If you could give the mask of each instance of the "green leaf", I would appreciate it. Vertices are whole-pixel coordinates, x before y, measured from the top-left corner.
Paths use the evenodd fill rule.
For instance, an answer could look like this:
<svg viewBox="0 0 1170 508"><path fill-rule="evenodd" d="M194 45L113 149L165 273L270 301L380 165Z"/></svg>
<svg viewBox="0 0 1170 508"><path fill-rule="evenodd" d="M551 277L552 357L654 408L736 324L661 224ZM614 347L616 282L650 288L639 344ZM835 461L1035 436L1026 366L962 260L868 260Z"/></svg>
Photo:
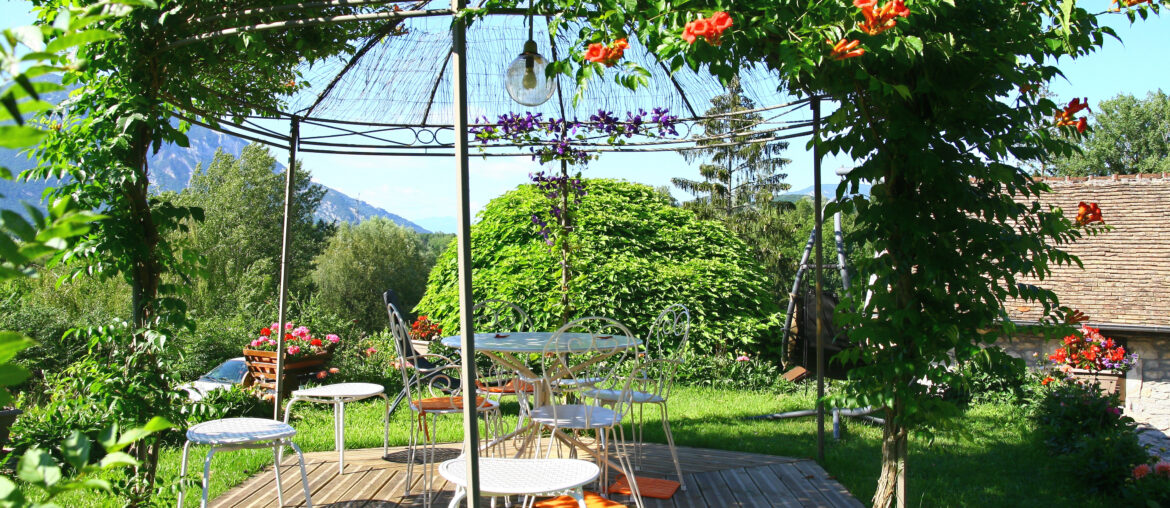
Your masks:
<svg viewBox="0 0 1170 508"><path fill-rule="evenodd" d="M139 463L134 457L124 452L118 451L109 453L100 460L100 467L103 469L107 469L115 467L128 466L135 466Z"/></svg>
<svg viewBox="0 0 1170 508"><path fill-rule="evenodd" d="M61 477L60 469L47 451L39 448L31 448L21 458L17 467L17 473L19 478L27 482L48 487L54 485Z"/></svg>
<svg viewBox="0 0 1170 508"><path fill-rule="evenodd" d="M6 387L15 385L21 383L29 377L30 373L25 367L19 365L9 364L0 365L0 386Z"/></svg>
<svg viewBox="0 0 1170 508"><path fill-rule="evenodd" d="M14 126L0 126L0 148L20 149L36 145L46 134L42 131L33 127L21 125ZM13 103L11 108L6 100L4 104L9 113L19 118L19 109Z"/></svg>
<svg viewBox="0 0 1170 508"><path fill-rule="evenodd" d="M46 46L45 51L52 53L57 53L75 46L93 43L120 37L116 34L105 30L97 29L91 29L79 32L64 35L53 40Z"/></svg>
<svg viewBox="0 0 1170 508"><path fill-rule="evenodd" d="M0 499L12 503L11 506L22 506L25 504L23 495L14 482L5 476L0 476Z"/></svg>
<svg viewBox="0 0 1170 508"><path fill-rule="evenodd" d="M66 461L76 469L81 470L88 462L92 444L88 437L85 436L78 431L74 430L65 440L62 445L62 451Z"/></svg>
<svg viewBox="0 0 1170 508"><path fill-rule="evenodd" d="M0 331L0 364L8 363L17 353L36 344L33 340L19 333L10 331Z"/></svg>

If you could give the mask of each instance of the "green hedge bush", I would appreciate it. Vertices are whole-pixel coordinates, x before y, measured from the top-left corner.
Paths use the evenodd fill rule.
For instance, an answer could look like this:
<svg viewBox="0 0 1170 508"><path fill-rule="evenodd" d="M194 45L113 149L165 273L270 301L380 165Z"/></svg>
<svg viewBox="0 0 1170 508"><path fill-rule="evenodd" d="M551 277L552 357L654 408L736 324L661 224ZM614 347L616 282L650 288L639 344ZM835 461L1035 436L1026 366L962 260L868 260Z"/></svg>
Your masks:
<svg viewBox="0 0 1170 508"><path fill-rule="evenodd" d="M658 314L669 304L682 303L691 311L691 349L702 355L746 350L757 356L778 354L781 323L780 310L769 294L766 276L745 245L718 222L698 220L691 211L672 206L667 197L648 186L616 180L591 179L585 181L587 194L579 205L572 266L571 301L574 316L603 316L617 319L640 336L645 334ZM491 201L480 214L471 234L474 299L494 298L514 302L530 313L536 330L555 330L559 325L559 258L543 241L532 221L533 214L545 212L546 198L531 185L524 185ZM453 243L440 257L429 278L426 293L414 312L439 321L446 335L458 333L458 298L455 247Z"/></svg>

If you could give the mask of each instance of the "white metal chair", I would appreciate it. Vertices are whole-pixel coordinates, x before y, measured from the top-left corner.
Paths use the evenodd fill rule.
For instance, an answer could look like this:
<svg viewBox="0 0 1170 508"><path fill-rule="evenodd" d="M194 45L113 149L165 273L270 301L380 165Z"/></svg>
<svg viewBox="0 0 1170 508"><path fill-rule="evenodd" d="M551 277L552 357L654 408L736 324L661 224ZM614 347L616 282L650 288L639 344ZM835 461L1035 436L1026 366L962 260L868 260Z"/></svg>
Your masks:
<svg viewBox="0 0 1170 508"><path fill-rule="evenodd" d="M275 459L276 490L279 505L284 506L280 469L281 464L280 451L285 446L291 446L297 453L305 499L306 508L312 506L302 450L290 439L296 435L296 431L289 425L280 421L255 418L227 418L200 423L189 428L186 434L187 440L183 449L180 476L182 480L187 474L189 448L192 444L212 446L204 461L201 507L207 506L211 461L214 454L219 451L260 448L272 448ZM185 490L180 487L178 506L182 508Z"/></svg>
<svg viewBox="0 0 1170 508"><path fill-rule="evenodd" d="M637 406L636 424L632 432L635 445L635 465L640 464L643 439L643 407L649 403L659 408L663 428L682 490L686 489L669 422L668 401L678 367L682 364L689 337L690 312L682 304L674 304L667 307L656 319L644 343L646 355L641 358L634 373L630 398L631 403ZM619 400L620 394L612 390L589 390L581 393L585 397L594 399L603 405L610 405Z"/></svg>
<svg viewBox="0 0 1170 508"><path fill-rule="evenodd" d="M341 475L344 471L344 458L345 404L373 397L380 397L385 400L387 412L384 417L384 437L383 454L386 455L388 450L389 410L389 399L385 394L383 385L369 383L337 383L293 391L292 396L286 405L283 421L288 423L292 406L299 401L325 403L334 405L335 447L339 455L338 471Z"/></svg>
<svg viewBox="0 0 1170 508"><path fill-rule="evenodd" d="M405 387L407 404L414 415L418 424L412 424L407 459L407 479L404 483L404 495L409 495L414 463L419 452L421 430L423 440L421 457L423 464L423 503L429 507L433 499L432 485L437 432L437 416L451 414L462 414L466 400L460 395L458 381L448 375L458 369L458 365L442 355L434 354L419 355L409 349L408 335L406 322L392 305L388 305L391 332L395 335L394 345L399 358L397 362ZM499 403L478 395L473 398L477 411L483 414L487 431L495 427L499 419ZM413 363L421 360L432 362L436 366L426 368L418 367ZM464 447L477 446L477 443L464 443ZM490 432L484 432L484 437L490 439Z"/></svg>
<svg viewBox="0 0 1170 508"><path fill-rule="evenodd" d="M485 375L475 377L478 392L498 402L505 396L516 396L519 407L519 412L517 424L514 430L518 430L523 427L529 408L529 397L535 391L535 385L529 381L521 380L518 374L493 362L491 369ZM523 332L531 330L531 319L519 306L507 301L495 299L485 299L477 303L473 308L473 320L476 330L499 333Z"/></svg>
<svg viewBox="0 0 1170 508"><path fill-rule="evenodd" d="M537 393L536 400L548 402L531 409L529 416L530 420L551 431L549 455L556 446L557 433L567 431L577 435L584 431L594 431L596 435L596 448L592 451L600 468L599 491L604 492L609 484L610 443L613 443L617 461L630 484L633 499L639 508L643 507L625 445L624 431L620 424L630 411L630 379L627 373L633 367L627 360L635 348L614 349L606 346L606 341L614 335L633 336L625 326L612 319L599 317L589 317L573 321L563 326L553 334L544 351L544 378L539 382L538 391L544 391L547 396ZM616 395L609 408L587 402L581 395L594 390L612 390ZM538 434L537 454L540 447Z"/></svg>
<svg viewBox="0 0 1170 508"><path fill-rule="evenodd" d="M527 496L521 508L534 504L536 496L554 496L569 495L577 501L579 508L586 508L583 486L598 478L600 470L594 463L573 459L527 459L479 458L479 477L481 494L485 496L502 497L513 495ZM460 502L467 497L466 460L461 457L446 461L439 466L439 473L456 486L455 494L447 508L458 508Z"/></svg>

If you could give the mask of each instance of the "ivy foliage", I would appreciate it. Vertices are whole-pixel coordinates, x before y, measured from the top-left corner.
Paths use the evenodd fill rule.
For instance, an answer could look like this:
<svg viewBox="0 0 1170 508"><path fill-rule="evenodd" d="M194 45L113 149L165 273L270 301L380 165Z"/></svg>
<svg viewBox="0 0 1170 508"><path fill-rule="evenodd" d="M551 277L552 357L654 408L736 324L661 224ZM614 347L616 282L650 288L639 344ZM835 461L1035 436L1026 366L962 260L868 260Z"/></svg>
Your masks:
<svg viewBox="0 0 1170 508"><path fill-rule="evenodd" d="M616 319L644 336L655 318L668 304L681 303L691 311L690 348L700 353L732 351L778 351L779 308L769 295L767 279L745 244L716 222L698 220L692 211L671 206L667 197L650 187L622 181L598 179L585 181L586 194L577 210L579 222L572 241L579 243L574 259L575 275L569 286L575 317L604 316ZM471 231L474 300L493 298L514 302L531 315L534 329L552 331L561 325L558 257L544 241L530 217L545 207L544 196L534 187L526 184L489 202ZM440 322L446 336L458 333L458 295L455 247L453 243L441 256L429 278L426 293L415 311Z"/></svg>

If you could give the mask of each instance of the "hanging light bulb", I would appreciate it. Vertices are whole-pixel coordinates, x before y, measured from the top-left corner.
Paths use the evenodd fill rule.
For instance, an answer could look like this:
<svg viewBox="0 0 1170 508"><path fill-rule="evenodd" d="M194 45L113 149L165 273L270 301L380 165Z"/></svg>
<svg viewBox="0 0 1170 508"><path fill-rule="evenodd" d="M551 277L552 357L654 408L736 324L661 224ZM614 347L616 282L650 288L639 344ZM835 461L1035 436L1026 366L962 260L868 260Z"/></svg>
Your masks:
<svg viewBox="0 0 1170 508"><path fill-rule="evenodd" d="M535 41L530 38L524 45L523 52L512 61L507 68L505 78L505 86L508 93L514 101L527 106L537 106L547 101L552 95L555 90L555 80L547 77L544 72L549 62L538 53Z"/></svg>

